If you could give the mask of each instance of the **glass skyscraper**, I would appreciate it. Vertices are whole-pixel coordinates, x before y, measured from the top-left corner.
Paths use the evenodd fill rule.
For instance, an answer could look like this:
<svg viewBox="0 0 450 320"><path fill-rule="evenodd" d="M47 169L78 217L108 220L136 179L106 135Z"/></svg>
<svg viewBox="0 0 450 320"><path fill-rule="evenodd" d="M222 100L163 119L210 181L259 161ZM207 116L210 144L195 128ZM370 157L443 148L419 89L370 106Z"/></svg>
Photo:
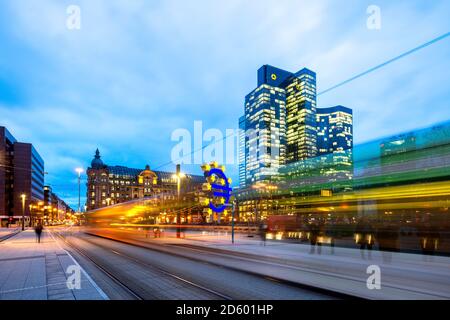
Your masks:
<svg viewBox="0 0 450 320"><path fill-rule="evenodd" d="M316 117L317 127L317 148L318 155L322 155L337 152L344 151L353 147L353 114L351 109L343 106L334 106L336 107L324 108L318 108Z"/></svg>
<svg viewBox="0 0 450 320"><path fill-rule="evenodd" d="M285 93L284 89L272 86L264 83L259 86L246 97L245 104L245 185L250 185L256 182L270 180L271 176L278 174L278 170L284 162L285 152Z"/></svg>
<svg viewBox="0 0 450 320"><path fill-rule="evenodd" d="M269 180L271 176L278 174L278 169L287 162L293 162L317 155L316 141L317 137L316 118L316 74L308 69L303 69L296 74L268 65L264 65L258 71L258 87L245 97L245 124L240 118L240 128L245 130L245 155L240 162L240 168L245 168L245 172L240 175L240 187L257 182Z"/></svg>
<svg viewBox="0 0 450 320"><path fill-rule="evenodd" d="M286 121L287 137L286 163L291 163L317 156L317 146L316 111L317 98L316 93L316 74L312 71L305 68L288 78L283 84L286 91L286 105L287 119Z"/></svg>
<svg viewBox="0 0 450 320"><path fill-rule="evenodd" d="M246 171L245 162L246 164L245 157L245 140L246 140L245 136L246 124L245 115L239 118L239 152L238 156L239 166L239 186L240 188L244 188L246 184Z"/></svg>
<svg viewBox="0 0 450 320"><path fill-rule="evenodd" d="M323 164L327 167L321 171L322 175L329 177L333 181L339 180L340 181L351 180L353 177L353 114L351 109L340 105L334 107L317 109L317 147L318 157Z"/></svg>
<svg viewBox="0 0 450 320"><path fill-rule="evenodd" d="M308 168L315 163L322 162L323 167L328 169L322 173L326 176L342 175L351 180L352 175L352 163L353 127L352 110L343 106L337 106L329 108L317 108L316 73L306 68L302 69L295 74L269 65L264 65L258 71L258 87L245 97L245 115L239 119L239 128L246 133L240 137L241 143L239 162L240 188L248 186L256 182L266 181L277 174L282 165L296 164L295 172L304 167Z"/></svg>

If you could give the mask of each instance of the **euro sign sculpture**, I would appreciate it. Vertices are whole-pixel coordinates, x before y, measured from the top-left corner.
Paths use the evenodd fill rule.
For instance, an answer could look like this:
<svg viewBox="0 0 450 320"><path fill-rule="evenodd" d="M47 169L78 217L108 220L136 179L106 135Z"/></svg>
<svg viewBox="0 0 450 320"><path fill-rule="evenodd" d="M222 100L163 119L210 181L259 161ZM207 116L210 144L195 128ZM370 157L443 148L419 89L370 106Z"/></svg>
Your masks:
<svg viewBox="0 0 450 320"><path fill-rule="evenodd" d="M222 170L218 168L212 168L208 173L208 177L214 175L225 182L223 185L215 183L211 183L212 190L212 194L213 198L223 198L225 202L220 205L215 205L214 201L210 201L209 206L214 212L219 213L224 211L229 203L231 195L232 188L230 187L229 182L226 176Z"/></svg>

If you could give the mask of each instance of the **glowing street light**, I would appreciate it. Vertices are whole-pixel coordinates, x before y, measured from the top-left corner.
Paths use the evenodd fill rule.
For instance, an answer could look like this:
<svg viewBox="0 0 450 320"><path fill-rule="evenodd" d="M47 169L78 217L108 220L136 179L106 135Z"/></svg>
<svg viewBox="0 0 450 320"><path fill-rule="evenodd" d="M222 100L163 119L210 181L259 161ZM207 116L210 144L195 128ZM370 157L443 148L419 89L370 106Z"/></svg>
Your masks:
<svg viewBox="0 0 450 320"><path fill-rule="evenodd" d="M21 197L20 195L22 202L22 231L26 230L25 229L24 227L25 225L25 206L26 194L21 194Z"/></svg>
<svg viewBox="0 0 450 320"><path fill-rule="evenodd" d="M78 206L78 212L81 212L81 173L85 172L83 168L76 168L75 170L78 174L78 185L79 197Z"/></svg>
<svg viewBox="0 0 450 320"><path fill-rule="evenodd" d="M181 173L180 166L180 164L177 164L176 167L176 174L175 174L171 177L176 180L177 180L177 194L178 204L180 201L180 197L181 183L181 179L185 177L185 174ZM177 210L177 238L180 238L181 232L180 224L181 214L180 210Z"/></svg>

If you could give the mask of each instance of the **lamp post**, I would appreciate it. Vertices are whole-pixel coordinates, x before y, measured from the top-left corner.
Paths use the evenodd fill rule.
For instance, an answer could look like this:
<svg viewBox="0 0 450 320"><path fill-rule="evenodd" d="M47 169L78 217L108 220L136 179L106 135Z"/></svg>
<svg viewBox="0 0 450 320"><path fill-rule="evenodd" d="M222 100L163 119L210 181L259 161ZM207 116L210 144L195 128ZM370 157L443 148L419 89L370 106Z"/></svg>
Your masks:
<svg viewBox="0 0 450 320"><path fill-rule="evenodd" d="M25 229L25 206L26 194L21 194L21 197L20 195L22 202L22 231L26 230Z"/></svg>
<svg viewBox="0 0 450 320"><path fill-rule="evenodd" d="M234 244L235 236L235 217L237 205L237 200L235 199L232 204L232 244Z"/></svg>
<svg viewBox="0 0 450 320"><path fill-rule="evenodd" d="M81 212L81 173L85 170L81 168L76 168L76 172L78 173L78 212Z"/></svg>
<svg viewBox="0 0 450 320"><path fill-rule="evenodd" d="M180 166L181 165L177 164L176 169L176 174L173 175L173 178L177 180L177 198L179 204L180 202L181 182L181 179L185 177L185 176L182 172L181 174ZM177 230L176 237L179 238L180 238L181 232L180 222L181 218L181 214L180 210L177 210Z"/></svg>

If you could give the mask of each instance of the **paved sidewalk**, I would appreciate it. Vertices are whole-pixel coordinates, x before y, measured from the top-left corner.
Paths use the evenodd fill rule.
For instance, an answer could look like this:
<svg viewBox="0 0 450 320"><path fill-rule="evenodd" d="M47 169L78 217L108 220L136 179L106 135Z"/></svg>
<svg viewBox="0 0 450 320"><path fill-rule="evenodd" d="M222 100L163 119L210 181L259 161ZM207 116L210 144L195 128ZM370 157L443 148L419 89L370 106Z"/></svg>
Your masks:
<svg viewBox="0 0 450 320"><path fill-rule="evenodd" d="M19 231L19 228L0 228L0 241L4 240L4 239L13 234Z"/></svg>
<svg viewBox="0 0 450 320"><path fill-rule="evenodd" d="M0 243L0 300L103 300L108 298L82 270L81 273L81 289L69 289L67 283L68 278L75 273L65 273L70 266L77 266L76 262L66 251L61 248L49 232L45 230L42 235L41 243L36 242L35 234L33 230L26 230Z"/></svg>

